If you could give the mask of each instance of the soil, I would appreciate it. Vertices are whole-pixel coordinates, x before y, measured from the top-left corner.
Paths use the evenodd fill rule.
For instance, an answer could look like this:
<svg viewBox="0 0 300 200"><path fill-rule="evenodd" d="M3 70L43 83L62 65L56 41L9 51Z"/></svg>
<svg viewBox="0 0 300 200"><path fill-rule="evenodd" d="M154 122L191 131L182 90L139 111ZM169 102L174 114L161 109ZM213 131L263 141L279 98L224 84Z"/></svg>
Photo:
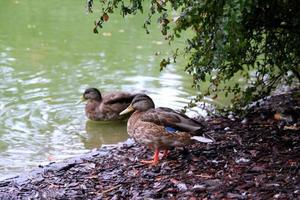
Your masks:
<svg viewBox="0 0 300 200"><path fill-rule="evenodd" d="M113 147L105 147L73 159L58 163L52 163L46 166L41 166L37 169L14 178L8 179L0 182L0 199L187 199L191 200L202 199L300 199L300 130L299 116L300 112L300 91L287 94L279 95L257 102L250 107L246 116L240 118L233 115L212 117L205 121L206 128L205 132L215 138L216 142L212 144L196 144L183 148L176 148L156 166L151 166L140 163L140 159L151 159L153 152L135 143L131 140Z"/></svg>

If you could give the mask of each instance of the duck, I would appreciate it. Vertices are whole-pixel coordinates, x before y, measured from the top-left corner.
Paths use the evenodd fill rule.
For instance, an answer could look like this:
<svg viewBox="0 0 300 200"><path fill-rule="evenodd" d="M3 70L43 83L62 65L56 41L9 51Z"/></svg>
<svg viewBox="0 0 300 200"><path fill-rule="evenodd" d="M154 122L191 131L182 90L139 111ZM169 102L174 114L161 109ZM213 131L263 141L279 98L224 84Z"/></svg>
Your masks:
<svg viewBox="0 0 300 200"><path fill-rule="evenodd" d="M162 149L163 151L163 157L167 156L169 150L175 147L186 146L195 142L199 142L210 143L214 142L214 138L201 137L203 136L196 136L202 133L204 126L202 123L190 118L186 115L166 107L161 107L155 108L155 105L152 99L146 94L137 94L133 99L130 105L123 111L119 114L122 115L132 113L127 122L127 131L130 137L132 137L136 142L154 150L153 160L141 160L142 163L153 165L157 165L159 162L159 154Z"/></svg>
<svg viewBox="0 0 300 200"><path fill-rule="evenodd" d="M82 95L81 100L87 102L85 106L85 113L88 119L92 120L93 121L112 121L121 120L130 117L128 116L123 116L119 115L119 113L129 106L135 95L127 92L116 91L114 92L110 92L103 95L100 92L97 88L87 88Z"/></svg>

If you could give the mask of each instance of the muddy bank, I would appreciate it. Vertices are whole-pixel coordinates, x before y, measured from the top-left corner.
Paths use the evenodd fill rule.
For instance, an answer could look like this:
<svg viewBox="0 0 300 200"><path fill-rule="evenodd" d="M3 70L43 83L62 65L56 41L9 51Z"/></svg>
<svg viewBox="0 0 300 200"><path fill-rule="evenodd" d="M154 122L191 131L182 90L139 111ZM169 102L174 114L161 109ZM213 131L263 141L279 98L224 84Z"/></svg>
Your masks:
<svg viewBox="0 0 300 200"><path fill-rule="evenodd" d="M218 116L213 117L206 121L206 132L213 136L217 141L213 144L195 144L184 149L180 148L173 150L167 158L162 160L158 166L150 167L139 162L140 159L147 159L151 157L153 152L130 141L111 148L103 148L77 158L71 159L61 163L54 163L47 166L40 166L39 168L15 178L5 180L0 182L0 199L146 199L240 199L300 199L300 132L299 128L300 100L299 91L292 94L279 95L265 100L253 105L247 117L239 118L232 115L224 117Z"/></svg>

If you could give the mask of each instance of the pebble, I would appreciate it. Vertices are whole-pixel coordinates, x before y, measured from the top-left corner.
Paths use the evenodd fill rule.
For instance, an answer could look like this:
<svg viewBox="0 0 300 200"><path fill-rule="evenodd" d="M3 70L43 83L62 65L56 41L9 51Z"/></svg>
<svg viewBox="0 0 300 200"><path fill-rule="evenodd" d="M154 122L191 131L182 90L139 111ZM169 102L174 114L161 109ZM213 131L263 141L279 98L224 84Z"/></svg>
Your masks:
<svg viewBox="0 0 300 200"><path fill-rule="evenodd" d="M246 163L250 162L250 159L242 158L238 158L240 159L237 159L234 161L238 164L242 163Z"/></svg>
<svg viewBox="0 0 300 200"><path fill-rule="evenodd" d="M195 191L199 192L204 191L206 190L206 186L204 185L197 184L195 185L194 185L192 189Z"/></svg>
<svg viewBox="0 0 300 200"><path fill-rule="evenodd" d="M245 118L240 122L243 124L247 124L248 123L248 119L246 118Z"/></svg>
<svg viewBox="0 0 300 200"><path fill-rule="evenodd" d="M230 130L230 127L227 127L223 129L226 131Z"/></svg>
<svg viewBox="0 0 300 200"><path fill-rule="evenodd" d="M185 183L179 183L178 185L177 183L177 188L181 191L186 191L188 189Z"/></svg>
<svg viewBox="0 0 300 200"><path fill-rule="evenodd" d="M228 115L228 119L232 120L230 121L235 121L235 119L234 115L230 114Z"/></svg>

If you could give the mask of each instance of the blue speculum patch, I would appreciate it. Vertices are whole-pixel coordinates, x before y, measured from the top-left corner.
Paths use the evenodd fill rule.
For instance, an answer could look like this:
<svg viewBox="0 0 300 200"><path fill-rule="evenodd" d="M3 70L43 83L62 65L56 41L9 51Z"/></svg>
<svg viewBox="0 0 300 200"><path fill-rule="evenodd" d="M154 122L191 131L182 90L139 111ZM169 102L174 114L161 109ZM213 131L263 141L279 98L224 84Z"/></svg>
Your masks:
<svg viewBox="0 0 300 200"><path fill-rule="evenodd" d="M172 133L178 131L174 128L170 127L165 127L165 130L168 132Z"/></svg>

